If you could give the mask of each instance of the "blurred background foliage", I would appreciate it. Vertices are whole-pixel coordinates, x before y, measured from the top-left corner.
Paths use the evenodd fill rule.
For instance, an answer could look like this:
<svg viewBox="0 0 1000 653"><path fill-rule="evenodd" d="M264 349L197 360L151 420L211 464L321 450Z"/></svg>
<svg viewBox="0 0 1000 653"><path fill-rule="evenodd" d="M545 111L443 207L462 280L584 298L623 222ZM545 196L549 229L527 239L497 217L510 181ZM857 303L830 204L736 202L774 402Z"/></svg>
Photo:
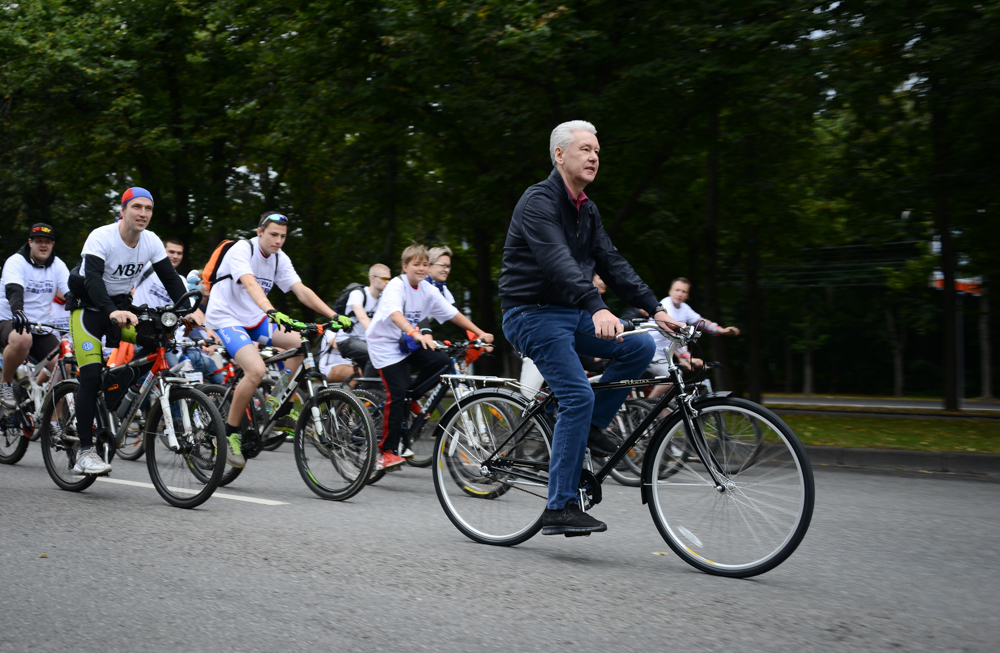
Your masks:
<svg viewBox="0 0 1000 653"><path fill-rule="evenodd" d="M995 329L981 314L989 303L950 291L955 277L1000 278L996 194L1000 128L1000 3L927 0L808 2L790 0L614 1L330 0L0 0L0 253L10 254L34 221L52 222L60 232L58 251L72 266L88 230L113 220L117 198L130 185L146 186L156 197L155 232L187 240L185 268L200 267L221 237L249 236L260 211L279 208L296 220L287 248L304 280L330 301L377 260L399 271L399 253L410 240L449 245L457 252L449 285L479 325L500 334L496 281L509 214L524 189L549 174L548 133L561 120L584 118L597 124L604 162L598 179L589 189L616 244L661 297L676 275L693 280L692 305L707 317L743 328L742 338L710 341L708 355L727 364L717 380L738 392L785 391L930 394L955 400L963 381L967 396L991 392L979 366ZM515 374L518 361L507 353L484 366ZM930 289L927 280L935 268L945 276L945 291Z"/></svg>

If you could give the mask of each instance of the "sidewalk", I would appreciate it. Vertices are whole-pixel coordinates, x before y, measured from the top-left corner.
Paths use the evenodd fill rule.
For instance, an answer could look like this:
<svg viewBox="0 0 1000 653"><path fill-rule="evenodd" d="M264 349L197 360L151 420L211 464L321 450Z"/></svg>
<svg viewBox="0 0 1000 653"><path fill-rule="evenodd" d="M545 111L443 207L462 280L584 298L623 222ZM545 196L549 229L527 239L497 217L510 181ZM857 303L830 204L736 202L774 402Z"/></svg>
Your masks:
<svg viewBox="0 0 1000 653"><path fill-rule="evenodd" d="M782 406L890 410L910 412L915 411L944 411L943 402L939 400L879 398L851 397L842 397L823 395L803 395L765 394L762 400L763 404L769 406L778 405ZM976 399L963 401L961 405L962 412L1000 413L1000 400L985 400Z"/></svg>
<svg viewBox="0 0 1000 653"><path fill-rule="evenodd" d="M833 467L882 471L905 471L931 473L942 473L982 477L1000 480L1000 456L981 454L928 452L903 450L805 446L811 464L814 468Z"/></svg>

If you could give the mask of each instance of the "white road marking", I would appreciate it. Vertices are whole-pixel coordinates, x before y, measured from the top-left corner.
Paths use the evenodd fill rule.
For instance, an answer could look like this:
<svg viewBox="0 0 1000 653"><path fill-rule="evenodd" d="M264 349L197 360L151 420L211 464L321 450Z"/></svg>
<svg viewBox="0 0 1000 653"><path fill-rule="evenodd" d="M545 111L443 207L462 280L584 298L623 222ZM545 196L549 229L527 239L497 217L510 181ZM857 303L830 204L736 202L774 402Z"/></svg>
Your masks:
<svg viewBox="0 0 1000 653"><path fill-rule="evenodd" d="M233 500L271 506L284 505L290 505L286 502L272 500L234 495L216 492L212 494L212 498L217 498ZM123 485L155 489L155 486L150 483L137 482L127 480L98 477L97 481L119 484ZM197 491L187 489L170 487L169 489L174 492L193 494Z"/></svg>

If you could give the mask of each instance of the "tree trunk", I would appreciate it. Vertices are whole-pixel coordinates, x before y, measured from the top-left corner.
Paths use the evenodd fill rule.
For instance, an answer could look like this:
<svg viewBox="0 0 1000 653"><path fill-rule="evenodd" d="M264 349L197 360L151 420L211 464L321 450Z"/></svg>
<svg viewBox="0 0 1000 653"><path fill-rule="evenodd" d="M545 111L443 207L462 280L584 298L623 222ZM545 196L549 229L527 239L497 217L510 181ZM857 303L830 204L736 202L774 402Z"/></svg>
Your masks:
<svg viewBox="0 0 1000 653"><path fill-rule="evenodd" d="M759 253L757 240L758 230L757 225L752 225L750 230L747 254L747 265L746 288L748 307L749 380L748 387L750 401L761 403L761 380L762 372L761 368L760 341L761 301L758 278Z"/></svg>
<svg viewBox="0 0 1000 653"><path fill-rule="evenodd" d="M506 341L497 326L495 310L495 299L497 295L492 276L491 243L493 236L491 232L485 229L478 229L474 237L474 246L476 257L476 271L478 320L477 325L486 332L494 334L497 343L502 349L506 349ZM476 362L478 374L493 375L499 373L501 367L497 357L485 357Z"/></svg>
<svg viewBox="0 0 1000 653"><path fill-rule="evenodd" d="M905 329L901 329L901 333L897 331L896 323L894 314L891 308L887 306L884 310L893 356L893 368L894 376L893 393L894 397L902 397L904 388L904 367Z"/></svg>
<svg viewBox="0 0 1000 653"><path fill-rule="evenodd" d="M803 394L808 395L814 394L813 369L813 350L808 349L803 352Z"/></svg>
<svg viewBox="0 0 1000 653"><path fill-rule="evenodd" d="M935 225L941 244L940 263L944 279L943 302L943 324L944 409L953 411L959 410L957 359L956 294L955 281L956 263L950 221L948 176L950 161L950 148L946 131L948 116L947 108L939 106L931 112L931 126L933 153L933 179L935 214ZM939 82L932 81L932 89L939 91Z"/></svg>
<svg viewBox="0 0 1000 653"><path fill-rule="evenodd" d="M982 294L980 298L980 314L978 324L979 329L980 351L981 385L981 397L986 399L993 398L992 382L991 353L988 286L984 276L982 288Z"/></svg>
<svg viewBox="0 0 1000 653"><path fill-rule="evenodd" d="M387 181L385 193L386 207L386 226L384 246L380 260L385 261L392 261L398 259L398 254L395 243L397 231L396 198L397 172L397 160L395 147L391 146L387 151L386 160L386 171Z"/></svg>
<svg viewBox="0 0 1000 653"><path fill-rule="evenodd" d="M785 359L784 386L784 394L791 394L793 385L793 370L794 368L792 344L790 338L785 338Z"/></svg>

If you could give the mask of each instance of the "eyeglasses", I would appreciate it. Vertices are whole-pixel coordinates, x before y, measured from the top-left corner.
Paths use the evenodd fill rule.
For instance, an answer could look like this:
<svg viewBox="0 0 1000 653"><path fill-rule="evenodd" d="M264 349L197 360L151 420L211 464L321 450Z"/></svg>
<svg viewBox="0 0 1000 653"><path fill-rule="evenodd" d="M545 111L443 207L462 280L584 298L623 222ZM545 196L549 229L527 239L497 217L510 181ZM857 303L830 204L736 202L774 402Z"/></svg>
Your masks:
<svg viewBox="0 0 1000 653"><path fill-rule="evenodd" d="M440 263L436 262L431 264L432 265L441 266L443 270L448 271L452 270L452 266L444 263Z"/></svg>
<svg viewBox="0 0 1000 653"><path fill-rule="evenodd" d="M274 222L288 225L289 220L286 216L279 214L272 214L262 219L257 227L260 229L264 228L265 224L268 222Z"/></svg>
<svg viewBox="0 0 1000 653"><path fill-rule="evenodd" d="M391 279L391 277L386 277L373 275L369 275L371 279L377 279L381 280L385 282L389 282Z"/></svg>

